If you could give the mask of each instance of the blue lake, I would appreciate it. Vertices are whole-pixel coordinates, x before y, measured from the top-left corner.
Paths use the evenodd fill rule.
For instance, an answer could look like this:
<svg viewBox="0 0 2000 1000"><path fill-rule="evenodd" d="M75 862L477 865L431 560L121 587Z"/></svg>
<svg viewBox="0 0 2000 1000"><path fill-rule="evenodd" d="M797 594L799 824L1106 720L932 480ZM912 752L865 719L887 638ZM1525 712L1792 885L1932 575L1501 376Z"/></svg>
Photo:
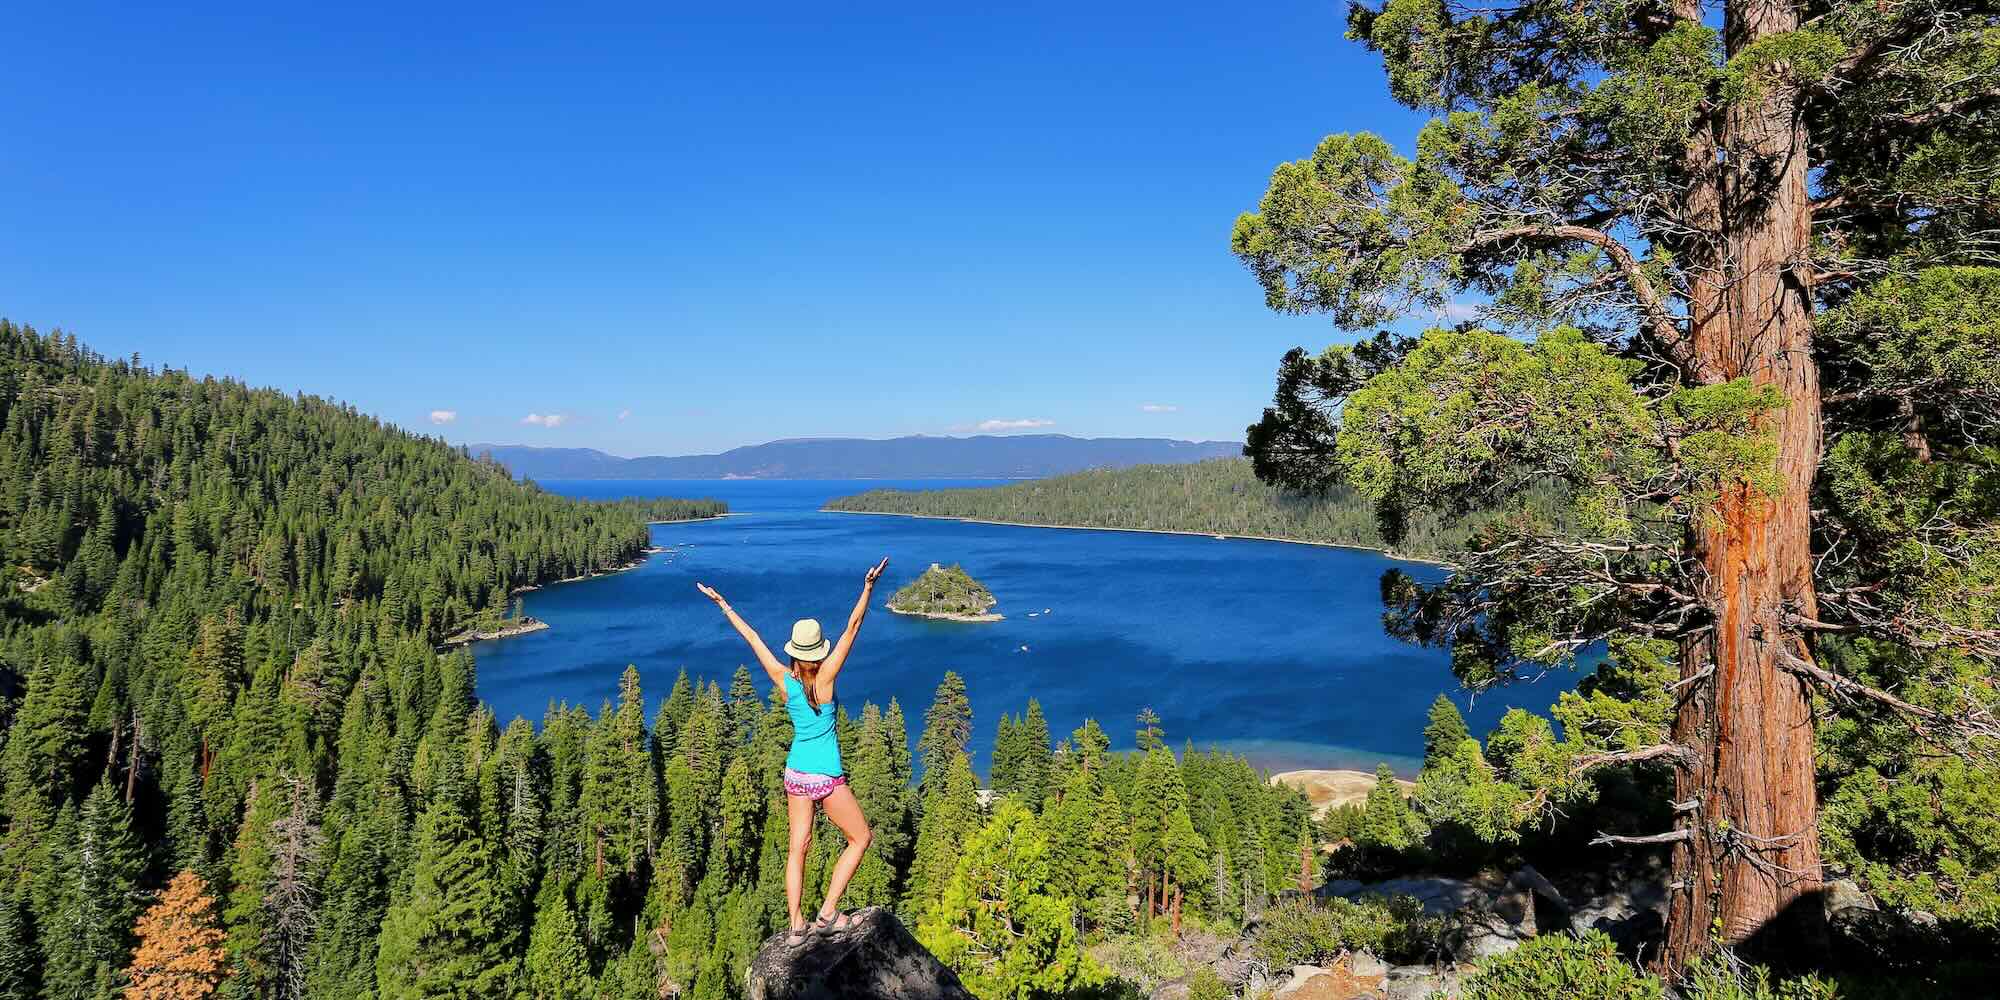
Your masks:
<svg viewBox="0 0 2000 1000"><path fill-rule="evenodd" d="M1427 708L1441 690L1457 699L1475 733L1484 733L1512 704L1543 711L1574 678L1566 673L1469 699L1457 688L1442 652L1405 645L1382 633L1378 580L1393 565L1433 580L1441 571L1356 550L1200 536L1020 527L819 511L828 498L880 486L932 488L985 482L728 481L555 481L542 486L573 497L712 496L728 501L734 515L710 521L654 526L653 543L666 549L631 571L543 588L525 595L526 612L551 624L550 630L475 645L480 693L504 721L519 714L537 722L554 700L596 708L614 692L626 664L638 666L652 713L681 668L726 687L737 665L751 663L761 689L768 686L744 645L694 586L699 580L719 589L775 650L796 618L816 617L833 633L846 621L866 566L886 554L891 564L839 685L840 702L856 715L864 701L900 700L914 741L941 674L954 669L966 680L974 711L976 766L983 772L999 717L1038 699L1058 741L1087 718L1096 718L1118 747L1132 746L1137 712L1151 706L1172 743L1229 749L1268 769L1372 767L1385 760L1402 773L1414 772ZM897 615L882 608L889 594L933 563L960 563L998 597L999 623L952 623Z"/></svg>

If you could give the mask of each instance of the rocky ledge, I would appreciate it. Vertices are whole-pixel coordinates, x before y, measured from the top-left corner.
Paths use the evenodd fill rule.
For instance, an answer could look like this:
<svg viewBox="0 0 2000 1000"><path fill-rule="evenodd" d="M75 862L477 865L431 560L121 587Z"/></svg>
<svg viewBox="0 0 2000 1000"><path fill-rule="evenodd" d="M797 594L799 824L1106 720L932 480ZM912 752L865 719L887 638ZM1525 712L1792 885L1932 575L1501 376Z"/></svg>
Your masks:
<svg viewBox="0 0 2000 1000"><path fill-rule="evenodd" d="M974 1000L954 973L926 951L891 913L878 907L856 911L849 928L808 934L795 943L785 931L767 939L750 964L747 997L753 1000Z"/></svg>
<svg viewBox="0 0 2000 1000"><path fill-rule="evenodd" d="M449 648L486 640L504 638L526 634L550 628L548 623L530 616L525 616L508 622L497 629L489 630L471 629L445 639L441 644L441 648Z"/></svg>

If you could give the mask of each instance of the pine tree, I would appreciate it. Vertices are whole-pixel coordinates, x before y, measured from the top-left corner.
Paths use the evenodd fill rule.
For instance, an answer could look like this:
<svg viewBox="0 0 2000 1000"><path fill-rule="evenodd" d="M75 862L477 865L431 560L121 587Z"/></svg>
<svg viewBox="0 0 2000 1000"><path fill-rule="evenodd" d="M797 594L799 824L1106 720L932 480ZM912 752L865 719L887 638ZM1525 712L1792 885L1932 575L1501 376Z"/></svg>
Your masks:
<svg viewBox="0 0 2000 1000"><path fill-rule="evenodd" d="M117 982L130 959L134 923L145 902L139 884L146 866L144 848L132 829L132 814L107 774L96 786L69 824L58 825L56 838L58 891L56 912L45 923L42 939L50 957L44 979L47 994L61 1000L91 996ZM73 838L64 836L64 825L73 832Z"/></svg>
<svg viewBox="0 0 2000 1000"><path fill-rule="evenodd" d="M979 828L979 813L976 795L976 782L967 756L961 751L954 755L925 796L906 892L905 906L909 911L920 913L942 895L960 857L964 844Z"/></svg>
<svg viewBox="0 0 2000 1000"><path fill-rule="evenodd" d="M1166 911L1170 901L1170 880L1174 872L1171 833L1176 815L1186 818L1187 795L1178 764L1172 752L1156 741L1152 748L1141 755L1137 780L1133 790L1130 817L1133 855L1141 878L1144 911L1147 917Z"/></svg>
<svg viewBox="0 0 2000 1000"><path fill-rule="evenodd" d="M1365 802L1362 826L1355 839L1358 845L1366 849L1400 852L1416 846L1422 835L1422 823L1410 807L1403 791L1388 764L1378 765L1376 785L1370 791Z"/></svg>
<svg viewBox="0 0 2000 1000"><path fill-rule="evenodd" d="M727 708L729 738L728 743L732 753L738 748L748 746L753 740L756 725L762 713L762 708L752 676L747 666L739 665L734 673L728 693Z"/></svg>
<svg viewBox="0 0 2000 1000"><path fill-rule="evenodd" d="M1135 734L1136 745L1141 752L1148 752L1166 746L1159 717L1151 707L1143 707L1137 716L1138 729Z"/></svg>
<svg viewBox="0 0 2000 1000"><path fill-rule="evenodd" d="M588 957L579 938L577 924L568 902L560 891L545 891L536 913L525 960L525 975L531 1000L583 1000L593 995L594 985L590 975Z"/></svg>
<svg viewBox="0 0 2000 1000"><path fill-rule="evenodd" d="M127 973L126 1000L199 1000L214 995L229 977L227 953L223 946L224 935L217 925L213 901L207 894L204 882L192 872L183 871L173 878L156 903L139 918L135 930L138 941Z"/></svg>
<svg viewBox="0 0 2000 1000"><path fill-rule="evenodd" d="M1665 971L1719 946L1820 944L1822 866L1815 730L1822 709L1853 719L1895 711L1904 727L1991 740L1985 700L1996 661L1993 533L2000 505L1969 499L1993 483L1991 450L2000 440L2000 272L1992 268L1993 197L1969 178L1992 159L2000 112L1991 78L1993 12L1978 4L1691 2L1580 8L1532 0L1474 7L1391 0L1351 7L1347 34L1382 56L1391 95L1432 117L1407 160L1376 135L1330 135L1306 159L1279 165L1257 210L1239 218L1230 241L1275 310L1325 313L1344 329L1373 329L1471 291L1490 303L1462 327L1284 357L1277 400L1247 437L1260 479L1298 489L1347 484L1376 506L1392 542L1404 524L1540 495L1564 515L1480 533L1443 582L1385 581L1391 623L1401 635L1452 649L1455 670L1474 687L1531 675L1618 638L1670 640L1679 674L1671 731L1645 747L1614 750L1582 740L1539 802L1556 811L1578 792L1560 775L1641 761L1674 770L1672 848ZM1941 517L1951 521L1949 552L1927 540Z"/></svg>
<svg viewBox="0 0 2000 1000"><path fill-rule="evenodd" d="M989 777L989 786L996 794L1005 795L1013 793L1017 790L1022 756L1018 730L1014 718L1003 713L999 721L992 753Z"/></svg>
<svg viewBox="0 0 2000 1000"><path fill-rule="evenodd" d="M260 993L270 991L273 973L269 952L269 932L263 898L270 879L274 841L273 824L288 811L288 796L280 781L270 778L252 783L243 819L238 829L225 883L231 887L222 916L229 933L229 952L241 978L240 983Z"/></svg>
<svg viewBox="0 0 2000 1000"><path fill-rule="evenodd" d="M678 754L678 742L681 729L694 707L694 690L687 672L684 667L678 673L669 695L663 702L656 718L653 734L663 758L670 758Z"/></svg>
<svg viewBox="0 0 2000 1000"><path fill-rule="evenodd" d="M397 854L397 831L385 812L393 806L378 799L368 804L341 832L326 880L327 891L310 965L310 991L314 996L347 999L374 996L377 947L390 897L390 867Z"/></svg>
<svg viewBox="0 0 2000 1000"><path fill-rule="evenodd" d="M906 787L895 783L890 741L906 739L903 733L888 734L881 713L872 702L864 705L853 754L844 755L843 763L856 799L874 834L871 850L865 854L849 885L847 898L852 906L892 905L896 897L896 873L905 841L903 817Z"/></svg>
<svg viewBox="0 0 2000 1000"><path fill-rule="evenodd" d="M1059 885L1069 886L1089 924L1120 926L1128 912L1124 902L1129 888L1126 866L1123 809L1113 793L1093 791L1091 774L1080 769L1072 772L1067 782L1041 815L1050 843L1051 878Z"/></svg>
<svg viewBox="0 0 2000 1000"><path fill-rule="evenodd" d="M1053 763L1049 729L1038 700L1030 697L1025 714L1017 724L1017 738L1020 744L1016 794L1031 810L1040 811L1048 789Z"/></svg>
<svg viewBox="0 0 2000 1000"><path fill-rule="evenodd" d="M64 636L42 644L27 672L26 690L8 729L4 758L6 790L9 801L17 802L31 796L53 804L74 784L74 775L84 753L88 704L85 692L96 689L90 666L81 659L75 646Z"/></svg>
<svg viewBox="0 0 2000 1000"><path fill-rule="evenodd" d="M265 875L259 924L267 928L264 947L274 974L275 995L286 1000L300 1000L308 994L309 955L320 917L320 869L323 835L319 824L320 810L316 789L307 781L288 779L283 781L287 811L272 823L269 865Z"/></svg>
<svg viewBox="0 0 2000 1000"><path fill-rule="evenodd" d="M1437 759L1456 753L1458 747L1470 734L1462 715L1449 697L1440 693L1429 708L1427 723L1423 731L1424 759L1426 767Z"/></svg>
<svg viewBox="0 0 2000 1000"><path fill-rule="evenodd" d="M925 727L918 744L918 756L924 770L920 789L925 798L956 756L967 751L972 729L972 713L964 682L955 672L947 671L941 680L925 718Z"/></svg>
<svg viewBox="0 0 2000 1000"><path fill-rule="evenodd" d="M34 1000L39 994L41 960L27 906L17 891L0 892L0 1000Z"/></svg>
<svg viewBox="0 0 2000 1000"><path fill-rule="evenodd" d="M1083 952L1076 924L1076 899L1051 875L1050 846L1034 814L1021 803L1002 798L991 820L965 843L963 855L939 897L928 905L919 927L919 940L945 964L958 972L968 989L984 1000L1061 997L1101 981L1103 974Z"/></svg>
<svg viewBox="0 0 2000 1000"><path fill-rule="evenodd" d="M739 754L729 765L724 775L719 804L719 823L710 870L727 890L753 884L763 817L764 794L755 786L746 760Z"/></svg>
<svg viewBox="0 0 2000 1000"><path fill-rule="evenodd" d="M417 1000L428 997L476 998L505 996L511 990L518 964L507 952L511 934L502 922L505 909L495 890L490 849L454 803L443 799L428 806L417 826L412 882L407 898L390 908L383 921L377 960L377 978L383 1000Z"/></svg>

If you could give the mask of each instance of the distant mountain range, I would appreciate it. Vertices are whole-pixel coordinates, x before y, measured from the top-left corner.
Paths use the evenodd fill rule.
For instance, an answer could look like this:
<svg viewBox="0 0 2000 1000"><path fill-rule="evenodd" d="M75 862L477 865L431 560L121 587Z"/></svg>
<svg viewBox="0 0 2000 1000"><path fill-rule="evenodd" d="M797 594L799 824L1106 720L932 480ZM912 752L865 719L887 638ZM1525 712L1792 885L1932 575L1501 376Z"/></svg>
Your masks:
<svg viewBox="0 0 2000 1000"><path fill-rule="evenodd" d="M732 449L719 454L623 458L592 449L480 444L467 446L473 457L488 453L518 478L542 480L579 479L885 479L1047 477L1090 469L1193 462L1241 454L1240 443L1219 441L1198 442L1155 438L1086 438L1047 434L966 437L910 436L882 440L846 438L790 439Z"/></svg>

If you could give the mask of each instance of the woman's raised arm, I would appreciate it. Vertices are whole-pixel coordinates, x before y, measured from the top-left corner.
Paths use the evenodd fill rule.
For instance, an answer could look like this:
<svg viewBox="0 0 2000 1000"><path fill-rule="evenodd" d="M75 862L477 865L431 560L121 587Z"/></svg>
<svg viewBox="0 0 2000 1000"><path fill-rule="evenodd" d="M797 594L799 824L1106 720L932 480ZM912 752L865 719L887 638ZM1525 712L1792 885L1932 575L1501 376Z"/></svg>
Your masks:
<svg viewBox="0 0 2000 1000"><path fill-rule="evenodd" d="M774 686L782 688L786 669L771 652L756 631L749 626L717 591L703 583L697 583L697 589L717 605L730 623L751 648Z"/></svg>
<svg viewBox="0 0 2000 1000"><path fill-rule="evenodd" d="M846 628L827 659L815 676L815 687L821 689L815 693L822 701L831 698L834 680L843 665L866 615L874 586L886 567L889 560L885 557L866 572L860 595L852 611Z"/></svg>

